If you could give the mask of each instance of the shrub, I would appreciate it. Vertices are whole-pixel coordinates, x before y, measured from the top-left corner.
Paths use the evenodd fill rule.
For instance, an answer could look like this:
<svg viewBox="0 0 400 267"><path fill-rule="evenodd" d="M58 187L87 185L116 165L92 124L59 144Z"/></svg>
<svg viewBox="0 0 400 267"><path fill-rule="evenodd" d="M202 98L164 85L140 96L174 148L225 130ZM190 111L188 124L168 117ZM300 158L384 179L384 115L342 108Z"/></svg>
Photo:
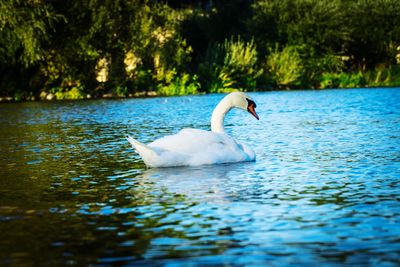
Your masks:
<svg viewBox="0 0 400 267"><path fill-rule="evenodd" d="M114 89L115 93L118 97L123 97L127 96L128 92L128 88L126 86L122 86L120 85L118 86Z"/></svg>
<svg viewBox="0 0 400 267"><path fill-rule="evenodd" d="M235 89L250 90L254 90L256 87L256 81L263 71L257 67L257 54L256 47L253 40L246 42L239 37L238 37L236 42L234 38L227 40L222 44L213 44L209 46L203 60L199 65L199 72L201 79L201 83L208 92L222 92L231 91Z"/></svg>
<svg viewBox="0 0 400 267"><path fill-rule="evenodd" d="M353 88L360 87L364 85L364 80L363 76L361 72L355 73L345 73L341 72L343 73L324 73L321 78L320 87L321 88Z"/></svg>
<svg viewBox="0 0 400 267"><path fill-rule="evenodd" d="M288 46L284 47L280 52L277 45L273 51L272 48L266 62L267 72L270 74L277 85L286 87L291 86L298 86L301 82L301 78L305 71L304 67L303 62L296 46Z"/></svg>
<svg viewBox="0 0 400 267"><path fill-rule="evenodd" d="M364 80L365 78L367 84L371 86L400 86L400 65L397 65L393 66L388 66L390 67L380 66L377 67L373 70L367 71L364 75Z"/></svg>
<svg viewBox="0 0 400 267"><path fill-rule="evenodd" d="M174 76L170 82L166 84L161 84L163 83L158 84L157 89L160 94L169 96L174 95L181 95L194 94L198 93L198 88L199 90L200 85L197 81L197 76L195 75L191 77L189 74L185 73L181 76Z"/></svg>
<svg viewBox="0 0 400 267"><path fill-rule="evenodd" d="M332 53L327 53L323 55L317 55L314 49L305 45L289 45L280 50L277 44L274 49L269 49L269 54L266 60L266 75L264 75L264 79L269 82L280 87L297 87L301 86L306 87L314 87L320 85L321 78L324 73L341 73L344 68L344 62L341 57Z"/></svg>
<svg viewBox="0 0 400 267"><path fill-rule="evenodd" d="M84 97L83 91L83 87L81 86L74 86L69 90L65 91L61 88L57 87L52 90L55 94L57 100L61 100L66 99L70 100L83 99Z"/></svg>
<svg viewBox="0 0 400 267"><path fill-rule="evenodd" d="M132 82L132 86L135 92L136 91L145 91L154 89L154 83L155 83L152 76L152 72L150 69L146 69L142 68L138 70L134 79Z"/></svg>
<svg viewBox="0 0 400 267"><path fill-rule="evenodd" d="M217 79L213 81L213 82L210 87L209 90L211 93L227 93L235 90L235 85L234 87L235 82L229 76L229 75L223 72L220 72Z"/></svg>
<svg viewBox="0 0 400 267"><path fill-rule="evenodd" d="M253 40L249 42L243 42L239 37L236 42L232 39L229 41L225 40L224 47L225 53L224 66L221 73L226 73L228 77L235 81L238 88L250 89L252 90L256 88L256 80L261 74L263 70L257 69L256 65L257 61L257 54L256 47Z"/></svg>
<svg viewBox="0 0 400 267"><path fill-rule="evenodd" d="M302 85L307 87L311 87L318 86L321 76L325 73L339 73L343 72L345 66L344 62L340 56L330 53L324 55L319 57L315 55L313 50L308 49L304 49L301 55L303 59L304 65L305 70L302 79Z"/></svg>

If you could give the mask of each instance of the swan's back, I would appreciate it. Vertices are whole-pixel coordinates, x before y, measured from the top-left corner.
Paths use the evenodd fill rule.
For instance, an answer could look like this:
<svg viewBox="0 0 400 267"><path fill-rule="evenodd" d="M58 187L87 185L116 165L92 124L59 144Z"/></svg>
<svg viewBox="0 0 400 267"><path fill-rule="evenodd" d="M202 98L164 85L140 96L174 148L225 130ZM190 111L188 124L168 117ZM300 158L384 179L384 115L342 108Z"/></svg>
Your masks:
<svg viewBox="0 0 400 267"><path fill-rule="evenodd" d="M255 153L247 148L248 151L244 150L242 145L237 143L231 138L225 134L218 133L196 129L184 129L176 134L161 138L149 144L148 146L158 152L164 159L162 165L166 165L171 166L175 164L171 161L178 161L179 165L187 165L194 166L206 164L214 164L230 162L251 161L255 159ZM182 156L186 156L185 162L182 162ZM176 155L176 160L170 157Z"/></svg>
<svg viewBox="0 0 400 267"><path fill-rule="evenodd" d="M185 154L190 153L198 153L203 151L211 147L218 148L219 146L224 144L224 139L222 135L218 134L208 131L196 129L184 129L173 135L166 136L162 138L158 139L153 142L149 144L150 147L159 148L170 151L173 151Z"/></svg>

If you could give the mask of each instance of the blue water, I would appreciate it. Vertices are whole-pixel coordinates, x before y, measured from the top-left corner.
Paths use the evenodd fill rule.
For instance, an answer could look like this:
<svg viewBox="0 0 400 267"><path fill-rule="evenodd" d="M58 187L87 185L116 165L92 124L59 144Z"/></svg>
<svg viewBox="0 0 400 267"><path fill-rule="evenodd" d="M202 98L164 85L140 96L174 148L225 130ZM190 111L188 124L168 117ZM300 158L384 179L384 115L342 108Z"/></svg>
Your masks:
<svg viewBox="0 0 400 267"><path fill-rule="evenodd" d="M257 121L250 115L240 110L231 111L226 119L226 128L231 135L251 146L257 153L257 162L181 168L148 169L123 137L129 134L144 142L175 133L185 127L209 129L210 113L223 95L211 95L165 98L0 104L0 264L23 265L89 265L97 266L120 265L146 265L189 266L199 265L258 266L314 266L319 263L325 266L400 266L400 89L381 89L370 89L252 93L261 120Z"/></svg>

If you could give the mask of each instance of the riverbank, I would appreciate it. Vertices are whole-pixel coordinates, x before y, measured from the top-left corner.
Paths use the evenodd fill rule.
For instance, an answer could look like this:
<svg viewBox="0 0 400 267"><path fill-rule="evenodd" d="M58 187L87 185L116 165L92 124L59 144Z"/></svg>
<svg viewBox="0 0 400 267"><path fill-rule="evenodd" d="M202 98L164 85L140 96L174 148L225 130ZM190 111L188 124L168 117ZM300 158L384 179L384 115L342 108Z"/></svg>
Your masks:
<svg viewBox="0 0 400 267"><path fill-rule="evenodd" d="M106 82L102 83L98 83L94 86L83 86L80 81L67 83L62 87L52 87L33 90L31 89L7 90L7 88L0 89L4 93L0 98L0 102L38 101L96 99L127 98L190 95L213 93L226 93L239 90L242 91L266 91L289 90L301 90L308 89L317 90L335 88L365 88L388 87L400 87L400 65L396 64L388 67L380 66L368 71L336 72L323 72L316 74L316 72L310 70L300 74L295 75L286 68L282 68L279 75L275 75L267 70L260 70L260 76L256 76L237 75L232 78L219 74L217 78L210 68L208 75L200 76L196 74L192 75L175 73L175 79L167 83L160 82L158 83L149 82L144 84L139 88L135 87L127 82L125 86L114 86ZM141 88L149 88L145 91L139 89ZM308 62L313 61L313 59L307 59ZM210 77L209 81L203 77Z"/></svg>
<svg viewBox="0 0 400 267"><path fill-rule="evenodd" d="M0 96L0 103L9 102L18 102L41 101L49 101L72 100L79 100L102 99L115 99L122 98L120 99L127 98L141 98L162 96L155 91L142 91L140 92L132 93L125 95L117 95L112 93L108 93L94 96L89 93L84 96L82 96L75 98L71 98L67 97L57 98L57 94L50 93L46 92L42 92L39 96L32 95L24 97L24 96L15 97L7 96Z"/></svg>
<svg viewBox="0 0 400 267"><path fill-rule="evenodd" d="M107 93L99 95L85 94L87 95L77 98L57 98L56 94L43 92L38 96L31 95L33 96L22 97L0 96L0 103L26 102L45 101L62 101L69 100L67 101L83 100L106 99L118 99L141 98L168 97L173 95L167 95L161 94L155 91L142 91L140 92L130 93L126 95L119 95L111 93ZM373 86L369 87L368 86L364 87L330 88L286 88L282 87L252 91L253 92L282 91L299 91L318 90L341 89L345 90L350 89L385 88L400 88L399 86ZM200 95L211 94L209 93L200 92L190 95ZM219 93L228 93L229 91L224 92ZM184 94L179 96L185 96Z"/></svg>

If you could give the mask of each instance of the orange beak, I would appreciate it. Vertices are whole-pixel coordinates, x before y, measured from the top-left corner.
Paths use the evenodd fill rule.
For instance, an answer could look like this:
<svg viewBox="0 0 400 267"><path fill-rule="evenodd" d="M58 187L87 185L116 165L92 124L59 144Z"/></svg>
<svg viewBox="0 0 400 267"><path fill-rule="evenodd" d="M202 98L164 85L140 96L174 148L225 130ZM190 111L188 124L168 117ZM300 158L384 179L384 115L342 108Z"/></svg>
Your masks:
<svg viewBox="0 0 400 267"><path fill-rule="evenodd" d="M256 112L255 109L254 105L250 104L247 109L249 113L251 113L258 121L259 119L259 117Z"/></svg>

